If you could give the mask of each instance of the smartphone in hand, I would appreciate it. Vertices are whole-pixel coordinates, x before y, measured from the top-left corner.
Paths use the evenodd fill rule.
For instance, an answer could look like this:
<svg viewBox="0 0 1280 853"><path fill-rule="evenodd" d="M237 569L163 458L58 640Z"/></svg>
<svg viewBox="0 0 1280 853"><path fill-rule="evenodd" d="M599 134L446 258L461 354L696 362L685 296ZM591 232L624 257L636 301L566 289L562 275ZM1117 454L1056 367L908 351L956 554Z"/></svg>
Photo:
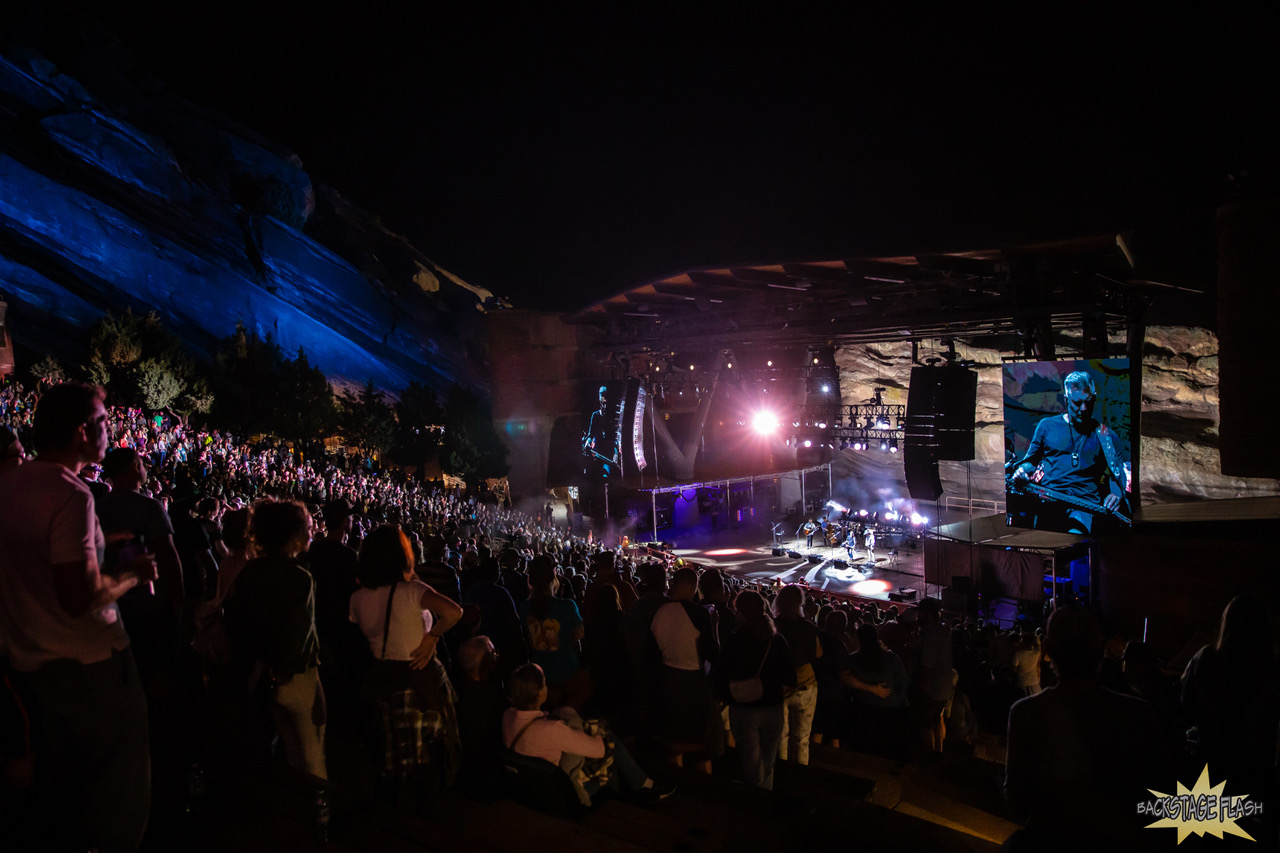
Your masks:
<svg viewBox="0 0 1280 853"><path fill-rule="evenodd" d="M132 537L107 543L103 569L106 574L118 575L134 562L149 553L147 540L145 532L137 532ZM149 594L155 594L154 580L147 580L146 585Z"/></svg>

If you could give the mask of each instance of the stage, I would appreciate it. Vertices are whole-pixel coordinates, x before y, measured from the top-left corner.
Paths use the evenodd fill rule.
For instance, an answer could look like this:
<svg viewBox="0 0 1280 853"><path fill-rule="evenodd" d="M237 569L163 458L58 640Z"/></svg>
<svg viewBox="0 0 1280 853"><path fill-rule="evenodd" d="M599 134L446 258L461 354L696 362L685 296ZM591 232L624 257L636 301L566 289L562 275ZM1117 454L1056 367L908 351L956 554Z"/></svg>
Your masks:
<svg viewBox="0 0 1280 853"><path fill-rule="evenodd" d="M848 552L840 547L805 548L803 540L785 539L778 546L790 552L779 557L773 554L774 544L768 534L754 531L732 530L698 536L695 540L684 542L676 539L676 547L665 550L675 557L700 567L716 567L737 578L757 583L800 583L822 593L890 603L890 594L899 594L901 590L915 590L915 598L905 600L907 604L926 596L923 553L920 546L876 549L874 563L867 562L865 550L856 551L851 562ZM931 591L937 597L939 589Z"/></svg>

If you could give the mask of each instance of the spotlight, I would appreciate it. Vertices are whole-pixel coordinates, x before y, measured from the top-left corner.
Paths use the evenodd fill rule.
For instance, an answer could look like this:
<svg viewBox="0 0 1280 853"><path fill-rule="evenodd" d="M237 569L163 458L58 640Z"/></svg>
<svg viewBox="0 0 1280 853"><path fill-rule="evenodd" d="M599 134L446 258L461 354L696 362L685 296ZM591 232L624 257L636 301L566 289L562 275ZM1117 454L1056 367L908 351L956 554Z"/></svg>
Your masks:
<svg viewBox="0 0 1280 853"><path fill-rule="evenodd" d="M732 362L728 362L726 365L727 370L728 369L732 369L733 365Z"/></svg>
<svg viewBox="0 0 1280 853"><path fill-rule="evenodd" d="M815 425L820 429L826 429L828 424L824 421L820 421Z"/></svg>
<svg viewBox="0 0 1280 853"><path fill-rule="evenodd" d="M829 393L830 390L829 385L825 384L821 386L821 392L825 394L825 393Z"/></svg>
<svg viewBox="0 0 1280 853"><path fill-rule="evenodd" d="M774 366L773 365L772 359L767 361L767 366L770 367Z"/></svg>
<svg viewBox="0 0 1280 853"><path fill-rule="evenodd" d="M895 455L898 451L898 445L896 439L890 441L889 446L889 452Z"/></svg>
<svg viewBox="0 0 1280 853"><path fill-rule="evenodd" d="M880 443L880 449L883 453L888 450L888 445L887 441L882 440Z"/></svg>
<svg viewBox="0 0 1280 853"><path fill-rule="evenodd" d="M812 446L812 442L810 439L806 439L805 441L804 439L803 445L805 448L809 448Z"/></svg>
<svg viewBox="0 0 1280 853"><path fill-rule="evenodd" d="M779 421L773 413L763 410L756 413L752 419L752 426L756 433L763 435L769 435L775 432L779 425Z"/></svg>

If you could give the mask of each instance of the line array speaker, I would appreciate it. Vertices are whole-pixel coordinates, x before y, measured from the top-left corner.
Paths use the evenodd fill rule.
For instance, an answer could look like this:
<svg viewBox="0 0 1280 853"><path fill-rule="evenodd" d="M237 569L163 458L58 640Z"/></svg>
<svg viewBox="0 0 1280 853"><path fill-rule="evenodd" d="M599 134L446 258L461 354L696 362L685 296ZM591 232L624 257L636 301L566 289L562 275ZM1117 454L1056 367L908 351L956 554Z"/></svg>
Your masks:
<svg viewBox="0 0 1280 853"><path fill-rule="evenodd" d="M907 420L904 438L905 450L913 445L931 448L935 459L963 461L975 459L976 372L963 366L912 367L906 414Z"/></svg>

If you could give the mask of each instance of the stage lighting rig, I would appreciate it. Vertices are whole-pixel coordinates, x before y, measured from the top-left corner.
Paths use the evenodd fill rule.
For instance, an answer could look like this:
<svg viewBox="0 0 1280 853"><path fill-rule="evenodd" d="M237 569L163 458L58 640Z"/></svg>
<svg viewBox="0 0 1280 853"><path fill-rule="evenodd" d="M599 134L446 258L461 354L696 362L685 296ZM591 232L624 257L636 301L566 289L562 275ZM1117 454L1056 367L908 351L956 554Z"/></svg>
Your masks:
<svg viewBox="0 0 1280 853"><path fill-rule="evenodd" d="M886 452L895 452L905 437L905 407L898 405L883 405L864 404L847 406L834 410L829 406L808 406L799 408L792 416L793 430L802 438L806 437L834 447L862 450L883 442Z"/></svg>

